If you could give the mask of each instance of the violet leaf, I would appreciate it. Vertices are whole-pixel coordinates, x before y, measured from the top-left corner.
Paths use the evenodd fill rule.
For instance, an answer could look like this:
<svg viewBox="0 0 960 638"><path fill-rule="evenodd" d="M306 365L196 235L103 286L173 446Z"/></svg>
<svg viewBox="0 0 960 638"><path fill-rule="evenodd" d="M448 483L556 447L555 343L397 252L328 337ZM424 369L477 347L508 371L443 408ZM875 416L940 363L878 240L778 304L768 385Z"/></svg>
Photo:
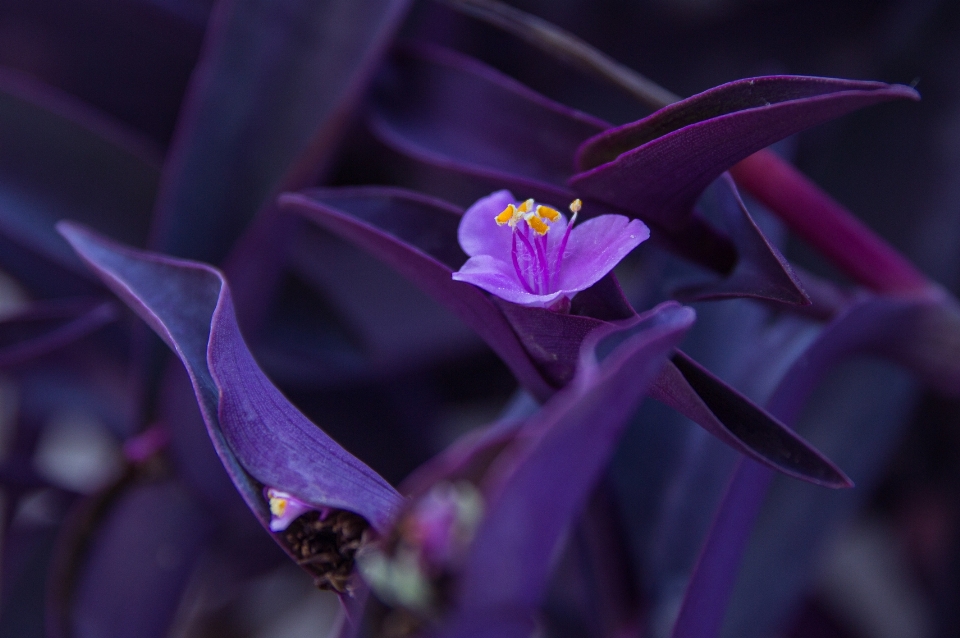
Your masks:
<svg viewBox="0 0 960 638"><path fill-rule="evenodd" d="M56 221L66 216L103 230L110 229L128 243L145 243L149 217L159 178L159 156L148 143L107 116L63 93L21 75L0 72L0 145L5 150L0 156L0 264L39 297L92 293L94 280L54 228Z"/></svg>
<svg viewBox="0 0 960 638"><path fill-rule="evenodd" d="M294 221L298 231L292 240L286 259L287 279L271 316L271 334L277 334L277 326L285 326L289 336L287 345L275 339L273 344L286 346L287 362L295 365L284 376L297 375L296 368L315 371L312 376L340 384L349 376L367 376L401 368L406 370L446 359L456 353L477 350L479 338L444 307L421 290L408 278L349 242L305 220L283 214L277 218ZM304 292L316 306L316 314L295 324L283 314L292 310L304 315ZM257 354L264 352L262 340ZM303 291L295 297L294 288Z"/></svg>
<svg viewBox="0 0 960 638"><path fill-rule="evenodd" d="M186 586L205 550L213 529L212 522L205 511L177 484L173 481L133 486L121 494L107 511L105 519L92 535L81 564L71 566L78 570L76 583L69 589L70 570L59 574L63 582L55 583L50 606L57 610L47 618L54 626L63 623L59 635L96 636L121 638L132 635L161 638L167 635ZM76 523L65 528L59 542L69 544L83 541L78 536L90 531L78 528Z"/></svg>
<svg viewBox="0 0 960 638"><path fill-rule="evenodd" d="M779 420L724 383L678 349L655 382L651 395L690 418L726 444L744 454L786 475L826 487L843 488L854 486L847 476L828 459Z"/></svg>
<svg viewBox="0 0 960 638"><path fill-rule="evenodd" d="M55 301L35 302L20 310L14 315L0 319L0 369L17 365L66 346L116 320L118 315L116 306L110 301L84 299Z"/></svg>
<svg viewBox="0 0 960 638"><path fill-rule="evenodd" d="M190 376L213 444L243 498L265 525L270 520L260 485L282 489L317 507L342 509L361 515L379 531L386 529L401 499L394 489L368 467L345 451L290 404L260 370L242 339L235 318L229 290L220 272L206 265L130 249L105 239L77 225L63 223L58 227L85 261L123 301L153 328L182 360Z"/></svg>
<svg viewBox="0 0 960 638"><path fill-rule="evenodd" d="M339 0L318 3L311 0L241 0L217 5L203 55L194 74L167 163L158 203L151 245L168 253L216 262L222 260L256 212L266 204L301 155L305 158L298 170L314 171L336 143L355 102L359 99L373 65L407 9L407 0ZM312 178L288 176L298 188Z"/></svg>
<svg viewBox="0 0 960 638"><path fill-rule="evenodd" d="M516 81L467 56L434 45L407 44L393 54L389 84L381 86L376 103L376 116L382 125L430 154L480 168L508 180L519 176L563 190L573 169L572 160L579 144L610 127L605 122L547 99ZM539 199L538 192L522 194Z"/></svg>
<svg viewBox="0 0 960 638"><path fill-rule="evenodd" d="M769 76L731 82L670 105L639 121L609 130L585 142L578 152L577 165L581 171L568 182L578 193L626 210L666 228L681 228L687 224L694 204L707 185L735 163L785 137L866 106L897 99L919 99L917 92L909 87L883 83L796 76Z"/></svg>
<svg viewBox="0 0 960 638"><path fill-rule="evenodd" d="M484 517L477 531L458 587L458 606L448 636L474 635L485 626L499 626L504 635L524 635L543 594L553 557L567 527L585 504L624 429L668 355L693 323L695 313L670 301L644 314L629 338L621 343L598 365L595 350L600 333L585 344L576 379L544 405L517 434L511 445L498 457L481 486L487 500Z"/></svg>
<svg viewBox="0 0 960 638"><path fill-rule="evenodd" d="M183 94L200 51L212 0L135 0L112 6L109 11L95 4L57 0L39 0L29 3L6 3L3 8L3 21L13 29L30 34L29 38L9 40L0 55L0 65L24 72L99 109L142 133L156 144L165 147L169 141Z"/></svg>

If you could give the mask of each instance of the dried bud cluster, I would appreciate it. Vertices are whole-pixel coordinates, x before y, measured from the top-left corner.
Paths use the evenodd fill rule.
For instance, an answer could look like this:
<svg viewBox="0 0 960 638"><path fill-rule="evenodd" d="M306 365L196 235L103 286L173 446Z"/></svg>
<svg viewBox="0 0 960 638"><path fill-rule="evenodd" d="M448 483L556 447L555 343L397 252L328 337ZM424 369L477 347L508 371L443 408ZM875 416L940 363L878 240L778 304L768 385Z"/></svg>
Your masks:
<svg viewBox="0 0 960 638"><path fill-rule="evenodd" d="M323 519L318 511L311 511L299 517L281 534L300 564L314 575L316 585L321 589L333 590L339 593L349 593L351 589L351 577L354 571L355 554L365 541L369 524L361 517L347 511L333 511Z"/></svg>

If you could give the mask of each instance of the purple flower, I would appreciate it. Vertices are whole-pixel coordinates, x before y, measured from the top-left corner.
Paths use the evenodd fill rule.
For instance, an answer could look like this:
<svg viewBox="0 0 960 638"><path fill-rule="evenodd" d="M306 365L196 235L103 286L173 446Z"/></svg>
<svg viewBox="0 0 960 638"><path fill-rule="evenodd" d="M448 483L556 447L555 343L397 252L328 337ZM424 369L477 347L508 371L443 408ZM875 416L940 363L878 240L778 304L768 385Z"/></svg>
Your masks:
<svg viewBox="0 0 960 638"><path fill-rule="evenodd" d="M306 503L286 492L272 488L265 488L265 495L268 501L271 517L269 526L271 531L275 532L284 531L296 519L307 512L317 510L317 508ZM322 511L321 516L325 515L327 511Z"/></svg>
<svg viewBox="0 0 960 638"><path fill-rule="evenodd" d="M509 191L501 190L477 201L464 214L458 230L459 243L470 259L452 276L456 280L471 283L505 300L528 307L561 308L576 294L597 282L634 248L649 237L649 230L643 222L618 215L601 215L573 228L581 205L577 199L570 206L573 216L569 223L564 215L550 207L537 204L531 199L518 203Z"/></svg>

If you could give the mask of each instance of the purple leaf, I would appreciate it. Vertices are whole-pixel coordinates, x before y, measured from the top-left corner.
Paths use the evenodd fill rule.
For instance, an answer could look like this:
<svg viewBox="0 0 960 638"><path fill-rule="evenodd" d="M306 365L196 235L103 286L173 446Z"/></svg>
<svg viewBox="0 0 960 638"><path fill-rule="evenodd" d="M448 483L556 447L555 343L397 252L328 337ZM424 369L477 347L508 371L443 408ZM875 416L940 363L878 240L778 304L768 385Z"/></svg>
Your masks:
<svg viewBox="0 0 960 638"><path fill-rule="evenodd" d="M896 99L919 99L917 92L906 86L879 83L796 76L770 76L731 82L666 107L642 120L609 130L585 142L578 152L577 164L581 172L570 180L571 187L583 195L632 212L643 219L668 229L682 228L687 224L694 204L707 185L735 163L785 137L866 106Z"/></svg>
<svg viewBox="0 0 960 638"><path fill-rule="evenodd" d="M786 475L826 487L846 488L854 486L847 476L829 460L780 421L724 383L678 349L656 380L651 395L685 415L732 448Z"/></svg>
<svg viewBox="0 0 960 638"><path fill-rule="evenodd" d="M282 219L295 221L298 230L287 255L287 277L271 316L269 335L278 335L277 326L284 326L289 340L285 350L300 360L299 369L316 371L313 376L336 384L344 382L348 376L369 377L400 369L407 371L450 358L460 353L475 352L481 345L477 336L445 308L416 287L411 280L356 246L302 219L282 214ZM306 299L315 304L316 314L309 318L305 313ZM289 368L283 378L298 374L295 368ZM260 339L258 356L265 343ZM290 316L305 318L294 322ZM273 344L283 345L276 337ZM287 363L297 363L291 356Z"/></svg>
<svg viewBox="0 0 960 638"><path fill-rule="evenodd" d="M407 0L338 0L320 3L309 0L238 0L218 5L205 46L205 53L195 72L169 156L159 199L151 245L168 253L216 262L222 260L256 212L271 200L284 175L294 188L311 183L334 147L378 57L407 9Z"/></svg>
<svg viewBox="0 0 960 638"><path fill-rule="evenodd" d="M39 0L29 3L4 3L2 20L12 32L30 35L22 38L8 38L0 56L0 65L20 70L80 99L140 131L158 145L167 146L186 85L200 51L206 23L212 0L134 0L107 8L96 3L56 0Z"/></svg>
<svg viewBox="0 0 960 638"><path fill-rule="evenodd" d="M674 297L685 301L697 301L748 296L779 301L790 304L809 305L810 301L789 264L761 232L745 207L729 174L723 174L706 192L707 205L712 205L722 217L723 225L737 249L738 259L732 271L720 281L685 288L674 292Z"/></svg>
<svg viewBox="0 0 960 638"><path fill-rule="evenodd" d="M319 508L326 507L358 513L379 531L386 529L401 499L394 489L369 468L340 447L289 403L262 373L247 348L236 324L229 289L219 271L205 265L134 250L108 241L79 226L63 223L59 229L102 280L164 339L182 360L191 378L213 444L231 477L249 506L265 525L270 521L260 484L284 490Z"/></svg>
<svg viewBox="0 0 960 638"><path fill-rule="evenodd" d="M41 356L65 346L116 320L118 308L110 301L80 299L32 303L14 315L0 319L0 369L11 367Z"/></svg>
<svg viewBox="0 0 960 638"><path fill-rule="evenodd" d="M167 635L185 587L204 551L212 531L211 521L204 510L174 482L134 486L122 494L108 511L102 524L94 533L82 564L73 566L80 569L74 589L59 592L67 595L69 602L52 599L57 603L70 605L65 618L57 619L70 627L59 627L62 635L115 637L136 636L161 638ZM61 543L81 542L75 535L89 531L71 524L61 538ZM72 575L68 572L58 574L64 579ZM65 581L59 587L69 586Z"/></svg>
<svg viewBox="0 0 960 638"><path fill-rule="evenodd" d="M514 80L467 56L434 45L418 44L401 47L393 56L389 85L381 87L376 104L376 117L386 129L400 135L409 143L436 157L447 158L501 177L512 187L511 180L521 177L564 190L573 168L572 161L578 145L609 127L605 122L550 100Z"/></svg>
<svg viewBox="0 0 960 638"><path fill-rule="evenodd" d="M93 108L40 83L9 72L0 73L0 146L5 150L0 156L0 264L39 296L90 294L93 289L91 276L53 227L57 220L68 217L117 234L126 242L142 244L146 238L149 216L159 177L159 157L143 140Z"/></svg>
<svg viewBox="0 0 960 638"><path fill-rule="evenodd" d="M629 338L598 364L595 358L595 339L585 345L577 378L554 397L524 425L510 446L496 459L481 487L487 499L484 518L478 529L458 589L458 607L448 636L484 635L484 625L506 622L503 631L513 624L509 635L522 635L524 615L528 623L543 594L553 556L566 528L581 510L624 429L668 355L694 321L693 310L668 302L645 314Z"/></svg>

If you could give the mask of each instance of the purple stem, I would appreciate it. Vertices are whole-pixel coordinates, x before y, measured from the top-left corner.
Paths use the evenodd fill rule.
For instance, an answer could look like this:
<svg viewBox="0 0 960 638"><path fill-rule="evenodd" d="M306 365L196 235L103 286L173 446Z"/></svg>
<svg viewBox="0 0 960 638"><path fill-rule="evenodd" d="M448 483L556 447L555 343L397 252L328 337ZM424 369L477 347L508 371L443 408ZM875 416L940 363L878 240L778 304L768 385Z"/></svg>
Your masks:
<svg viewBox="0 0 960 638"><path fill-rule="evenodd" d="M735 180L786 223L790 229L821 252L844 272L861 284L877 292L898 294L924 292L932 285L916 267L845 208L838 203L792 166L771 152L764 150L751 155L730 169Z"/></svg>

